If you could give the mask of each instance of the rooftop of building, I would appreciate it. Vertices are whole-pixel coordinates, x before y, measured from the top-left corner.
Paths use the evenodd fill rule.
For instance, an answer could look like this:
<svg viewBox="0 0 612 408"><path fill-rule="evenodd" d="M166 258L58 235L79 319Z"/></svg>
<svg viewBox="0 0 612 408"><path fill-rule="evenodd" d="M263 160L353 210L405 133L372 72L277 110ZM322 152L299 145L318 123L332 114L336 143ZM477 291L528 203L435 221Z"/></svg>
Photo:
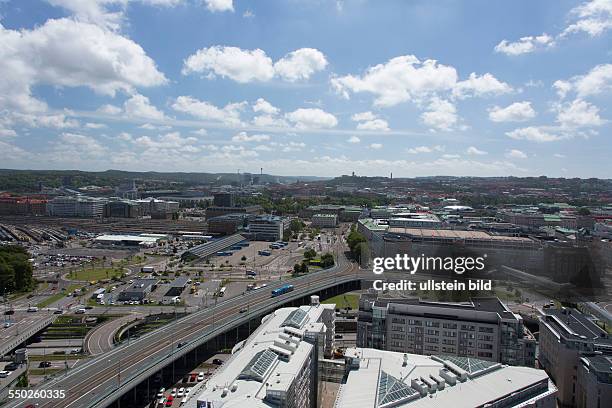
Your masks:
<svg viewBox="0 0 612 408"><path fill-rule="evenodd" d="M128 288L124 289L124 291L129 292L139 292L147 290L151 285L153 285L157 284L158 280L154 278L142 278L140 279L136 279Z"/></svg>
<svg viewBox="0 0 612 408"><path fill-rule="evenodd" d="M357 221L368 229L372 231L385 231L389 228L387 224L381 224L378 220L370 218L362 218Z"/></svg>
<svg viewBox="0 0 612 408"><path fill-rule="evenodd" d="M417 298L380 298L375 300L375 305L383 307L392 304L399 304L421 306L432 307L449 310L474 311L491 312L510 317L515 315L503 304L499 298L495 297L476 297L466 302L443 302L424 300Z"/></svg>
<svg viewBox="0 0 612 408"><path fill-rule="evenodd" d="M428 239L442 239L461 240L484 241L510 242L517 243L533 243L531 239L523 237L506 236L500 235L494 235L483 231L467 230L426 229L393 227L387 231L392 234L405 235L417 238Z"/></svg>
<svg viewBox="0 0 612 408"><path fill-rule="evenodd" d="M308 331L318 333L326 329L324 324L318 322L324 310L334 309L335 305L327 305L303 306L296 308L284 308L278 309L264 319L261 325L242 345L232 356L210 379L202 392L198 395L197 401L213 401L212 406L235 407L268 407L271 405L265 401L266 393L272 390L286 391L289 387L311 353L314 346L303 338Z"/></svg>
<svg viewBox="0 0 612 408"><path fill-rule="evenodd" d="M608 355L595 355L593 356L586 356L581 358L582 364L586 365L589 369L594 371L598 373L604 373L602 374L612 375L612 356Z"/></svg>
<svg viewBox="0 0 612 408"><path fill-rule="evenodd" d="M328 218L334 218L338 217L334 214L324 214L316 213L318 214L314 214L313 217Z"/></svg>
<svg viewBox="0 0 612 408"><path fill-rule="evenodd" d="M140 235L113 235L107 234L109 235L101 235L95 238L95 241L100 242L123 242L127 241L131 242L150 243L155 243L162 238L158 236Z"/></svg>
<svg viewBox="0 0 612 408"><path fill-rule="evenodd" d="M465 357L437 356L426 356L385 351L373 349L351 348L345 352L345 357L352 368L345 383L341 387L335 404L335 408L372 408L397 407L424 408L443 407L466 408L484 406L506 398L515 398L513 406L553 394L557 390L544 371L526 367L517 367ZM529 388L531 392L525 392L521 399L521 391Z"/></svg>
<svg viewBox="0 0 612 408"><path fill-rule="evenodd" d="M604 330L600 328L590 316L582 313L576 309L570 308L562 308L560 309L546 309L543 317L544 321L550 325L558 334L570 339L593 340L601 340L612 345L612 341Z"/></svg>

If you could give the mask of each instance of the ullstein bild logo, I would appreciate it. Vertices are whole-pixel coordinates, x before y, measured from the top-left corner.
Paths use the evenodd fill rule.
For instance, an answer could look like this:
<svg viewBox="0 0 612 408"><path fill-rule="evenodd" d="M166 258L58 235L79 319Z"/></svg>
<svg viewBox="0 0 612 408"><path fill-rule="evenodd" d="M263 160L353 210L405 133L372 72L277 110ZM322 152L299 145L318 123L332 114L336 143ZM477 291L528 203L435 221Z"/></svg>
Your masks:
<svg viewBox="0 0 612 408"><path fill-rule="evenodd" d="M475 271L482 271L485 267L486 254L480 257L427 257L423 254L419 257L412 257L406 254L398 254L394 257L378 257L373 259L373 273L379 275L387 271L404 271L413 274L419 271L452 271L457 274L460 275L466 272Z"/></svg>

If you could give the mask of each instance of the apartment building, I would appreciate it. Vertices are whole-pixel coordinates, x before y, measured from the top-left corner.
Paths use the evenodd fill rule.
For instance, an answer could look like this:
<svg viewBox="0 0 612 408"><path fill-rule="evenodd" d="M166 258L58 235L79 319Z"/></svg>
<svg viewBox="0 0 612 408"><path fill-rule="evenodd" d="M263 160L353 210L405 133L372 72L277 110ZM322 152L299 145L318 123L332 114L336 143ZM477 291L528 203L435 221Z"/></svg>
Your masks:
<svg viewBox="0 0 612 408"><path fill-rule="evenodd" d="M536 342L534 338L524 326L520 316L512 312L497 298L474 298L471 302L461 303L448 303L399 298L379 299L375 293L363 294L360 300L357 328L357 346L392 351L428 355L440 354L470 357L512 365L534 366Z"/></svg>
<svg viewBox="0 0 612 408"><path fill-rule="evenodd" d="M262 407L313 408L317 406L318 394L318 360L326 356L331 356L334 336L334 305L320 305L317 296L313 296L311 305L297 308L280 308L264 318L260 327L246 340L236 345L229 360L215 372L196 399L187 402L186 407L219 407L230 408L234 407L247 408Z"/></svg>
<svg viewBox="0 0 612 408"><path fill-rule="evenodd" d="M345 353L345 381L340 387L334 408L381 408L394 407L417 408L437 408L441 407L464 408L488 407L493 408L528 407L555 408L556 388L545 372L534 368L509 366L498 363L467 357L459 357L444 355L426 356L363 348L350 348Z"/></svg>
<svg viewBox="0 0 612 408"><path fill-rule="evenodd" d="M546 370L557 386L558 390L558 406L563 407L597 407L597 397L594 393L601 388L594 383L601 382L602 386L608 390L612 378L605 374L606 370L599 368L601 363L607 361L612 355L612 338L595 323L595 319L575 309L564 308L546 310L544 315L540 319L539 352L538 360L541 366ZM601 400L601 407L606 406L605 400ZM606 372L610 372L609 365ZM598 377L602 380L595 381ZM602 385L607 383L608 387Z"/></svg>
<svg viewBox="0 0 612 408"><path fill-rule="evenodd" d="M595 356L582 357L578 368L576 402L577 408L600 408L606 406L606 401L612 401L612 356L608 355L593 355Z"/></svg>

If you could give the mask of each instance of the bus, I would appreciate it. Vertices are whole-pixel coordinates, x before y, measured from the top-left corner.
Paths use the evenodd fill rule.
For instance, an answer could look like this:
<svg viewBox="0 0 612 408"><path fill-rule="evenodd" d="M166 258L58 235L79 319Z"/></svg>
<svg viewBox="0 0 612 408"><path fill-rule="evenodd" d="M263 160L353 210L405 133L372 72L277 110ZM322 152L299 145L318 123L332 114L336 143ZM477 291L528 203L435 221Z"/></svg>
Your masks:
<svg viewBox="0 0 612 408"><path fill-rule="evenodd" d="M224 286L220 288L218 295L218 297L223 297L226 291L226 287Z"/></svg>
<svg viewBox="0 0 612 408"><path fill-rule="evenodd" d="M276 297L294 290L294 286L290 284L286 284L284 285L271 291L271 297Z"/></svg>

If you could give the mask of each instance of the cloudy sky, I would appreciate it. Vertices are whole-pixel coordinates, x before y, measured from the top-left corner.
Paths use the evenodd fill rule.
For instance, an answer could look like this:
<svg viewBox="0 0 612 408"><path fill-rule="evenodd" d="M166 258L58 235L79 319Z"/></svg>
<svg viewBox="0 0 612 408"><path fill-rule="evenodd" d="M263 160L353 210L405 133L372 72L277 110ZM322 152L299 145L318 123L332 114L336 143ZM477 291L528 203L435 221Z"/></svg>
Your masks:
<svg viewBox="0 0 612 408"><path fill-rule="evenodd" d="M263 170L268 174L333 176L343 174L412 176L433 175L611 177L612 113L612 0L570 1L481 1L267 0L0 0L0 168L226 172Z"/></svg>

